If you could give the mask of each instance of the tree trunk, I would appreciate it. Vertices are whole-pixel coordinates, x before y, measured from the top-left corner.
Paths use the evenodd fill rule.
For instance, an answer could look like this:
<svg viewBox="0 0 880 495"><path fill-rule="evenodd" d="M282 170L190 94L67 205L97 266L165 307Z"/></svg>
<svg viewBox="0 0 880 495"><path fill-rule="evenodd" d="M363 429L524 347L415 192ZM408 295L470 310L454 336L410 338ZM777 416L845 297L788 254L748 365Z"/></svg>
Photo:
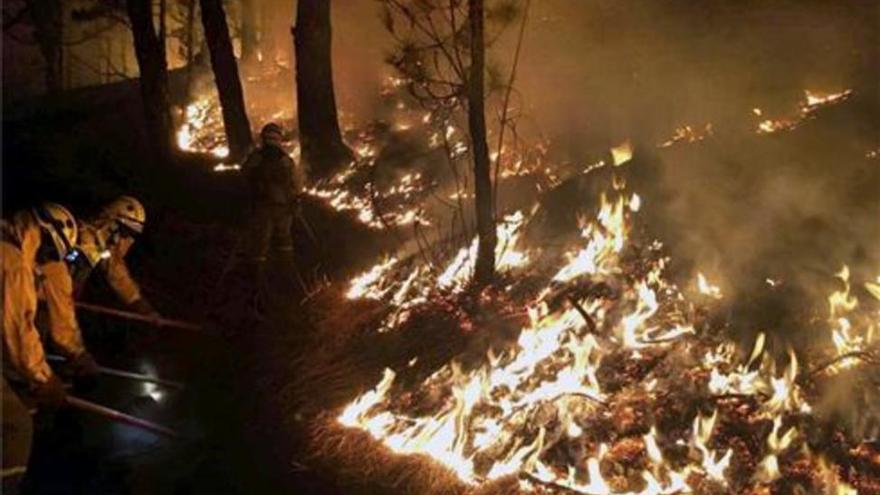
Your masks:
<svg viewBox="0 0 880 495"><path fill-rule="evenodd" d="M353 153L342 141L338 120L332 75L331 42L330 0L299 0L297 4L296 26L293 31L296 65L296 91L298 108L297 112L302 155L312 178L316 179L328 177L341 165L347 164L354 159Z"/></svg>
<svg viewBox="0 0 880 495"><path fill-rule="evenodd" d="M167 0L159 0L159 23L158 36L160 41L162 52L162 56L167 62L167 27L166 23L167 9Z"/></svg>
<svg viewBox="0 0 880 495"><path fill-rule="evenodd" d="M62 32L63 12L60 0L32 0L27 2L34 28L34 35L46 65L44 74L46 89L49 93L58 93L63 89L62 50Z"/></svg>
<svg viewBox="0 0 880 495"><path fill-rule="evenodd" d="M225 16L221 0L200 0L202 23L210 54L211 63L222 109L223 120L230 151L230 158L237 159L247 153L253 144L250 126L245 107L242 87Z"/></svg>
<svg viewBox="0 0 880 495"><path fill-rule="evenodd" d="M469 0L469 12L471 64L468 85L468 119L474 164L475 190L475 202L478 238L478 252L475 267L475 283L480 286L491 283L495 276L495 247L497 242L493 211L492 190L490 171L490 165L484 109L484 72L485 68L484 15L484 0Z"/></svg>
<svg viewBox="0 0 880 495"><path fill-rule="evenodd" d="M240 0L241 12L241 58L242 64L252 64L257 60L258 46L258 31L256 9L256 4L255 0Z"/></svg>
<svg viewBox="0 0 880 495"><path fill-rule="evenodd" d="M169 98L167 66L162 45L154 27L150 0L126 0L126 7L133 35L140 76L139 82L141 90L148 136L159 160L170 160L173 135Z"/></svg>
<svg viewBox="0 0 880 495"><path fill-rule="evenodd" d="M186 11L185 40L187 61L186 70L186 97L189 99L192 95L196 47L195 44L195 14L196 0L186 0Z"/></svg>

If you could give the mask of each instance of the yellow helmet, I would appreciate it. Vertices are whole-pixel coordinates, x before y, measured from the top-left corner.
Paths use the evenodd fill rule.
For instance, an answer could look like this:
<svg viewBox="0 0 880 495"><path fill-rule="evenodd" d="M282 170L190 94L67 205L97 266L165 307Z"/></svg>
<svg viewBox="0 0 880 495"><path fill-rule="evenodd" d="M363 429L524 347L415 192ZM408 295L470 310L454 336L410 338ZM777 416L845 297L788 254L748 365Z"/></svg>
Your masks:
<svg viewBox="0 0 880 495"><path fill-rule="evenodd" d="M73 215L64 207L55 203L45 203L32 210L34 215L37 220L40 227L52 240L55 248L61 258L67 255L70 250L76 245L78 236L78 229L76 221Z"/></svg>
<svg viewBox="0 0 880 495"><path fill-rule="evenodd" d="M130 196L121 196L106 206L102 212L104 217L111 219L137 233L142 233L146 219L146 212L144 206L136 199Z"/></svg>

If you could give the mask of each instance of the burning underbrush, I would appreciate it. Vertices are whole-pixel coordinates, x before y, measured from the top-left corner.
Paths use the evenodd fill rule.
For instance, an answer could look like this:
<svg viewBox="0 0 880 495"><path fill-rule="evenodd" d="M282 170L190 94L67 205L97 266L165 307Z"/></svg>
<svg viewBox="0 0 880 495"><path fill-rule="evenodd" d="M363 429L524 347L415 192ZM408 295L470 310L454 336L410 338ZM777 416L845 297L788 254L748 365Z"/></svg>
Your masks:
<svg viewBox="0 0 880 495"><path fill-rule="evenodd" d="M669 258L661 243L645 236L637 219L643 200L615 174L593 218L582 221L577 245L554 247L551 239L532 245L521 235L536 216L526 212L510 215L498 225L500 284L477 293L467 283L472 270L475 244L450 253L443 264L389 257L353 280L345 296L365 310L355 339L347 344L356 373L371 376L386 365L378 384L335 412L319 416L312 428L315 463L330 465L334 473L357 482L382 485L396 493L489 493L676 494L680 493L823 494L880 493L880 451L871 440L877 435L877 368L880 358L872 336L879 322L877 281L860 281L868 298L856 298L846 268L837 274L840 287L829 296L823 333L808 352L766 348L763 333L747 353L725 338L725 295L702 274L685 288L666 279ZM845 382L851 407L829 407L828 396ZM327 393L333 382L320 368L304 379L319 381L322 391L338 400L345 392ZM855 417L845 423L838 414L843 408ZM346 364L335 361L334 369L346 369Z"/></svg>
<svg viewBox="0 0 880 495"><path fill-rule="evenodd" d="M473 197L473 186L469 181L469 144L462 126L448 109L425 110L407 94L404 80L388 77L381 98L385 117L364 123L357 123L343 113L344 137L356 158L330 178L310 184L303 190L305 194L323 203L331 209L375 231L396 231L410 237L412 229L446 227L447 220L452 219L451 231L466 232L471 228L464 219ZM176 134L178 149L209 157L215 162L214 171L220 173L238 173L241 169L241 164L231 162L223 128L220 105L216 94L209 91L196 91L197 96L180 110ZM512 138L492 159L504 164L498 171L498 178L507 183L521 182L530 191L558 184L558 178L544 164L546 149L544 145L525 146L517 139ZM248 109L255 131L270 121L282 123L288 130L296 127L292 112L264 102L258 97ZM277 93L275 74L265 74L247 81L253 93ZM300 147L296 132L289 132L282 144L295 161L300 162Z"/></svg>
<svg viewBox="0 0 880 495"><path fill-rule="evenodd" d="M498 219L498 284L478 291L469 285L478 244L468 239L470 189L457 165L468 153L466 137L450 118L398 105L394 124L374 124L345 134L358 159L331 180L312 185L306 193L373 230L414 231L405 247L352 279L344 291L319 296L311 303L323 328L320 344L298 366L293 388L299 410L319 414L310 423L312 462L358 486L380 487L389 493L706 494L880 494L880 449L875 442L880 424L880 352L874 335L880 322L880 280L854 279L846 267L825 267L839 272L826 304L810 314L811 347L790 350L765 327L744 348L730 340L729 329L735 305L709 277L697 272L686 284L669 273L671 254L640 221L640 211L652 205L626 184L634 148L627 141L588 166L546 167L545 150L514 153L514 146L502 151L501 194L518 180L528 184L522 208ZM563 201L554 215L552 200L529 206L543 192L588 180L602 185L595 211L581 218ZM760 122L758 135L795 129L816 118L818 110L848 99L849 92L819 96L809 93L796 118ZM681 127L654 146L660 151L714 139L716 129L707 124ZM452 233L428 239L428 228ZM576 230L576 238L549 234ZM774 290L778 282L768 278L764 290Z"/></svg>

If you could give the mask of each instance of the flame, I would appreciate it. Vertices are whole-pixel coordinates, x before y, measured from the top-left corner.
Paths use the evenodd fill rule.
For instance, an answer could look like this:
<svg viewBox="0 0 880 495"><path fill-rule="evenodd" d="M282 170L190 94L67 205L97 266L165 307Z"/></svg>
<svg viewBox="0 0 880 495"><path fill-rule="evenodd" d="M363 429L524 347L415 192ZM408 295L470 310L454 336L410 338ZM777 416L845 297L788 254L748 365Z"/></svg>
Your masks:
<svg viewBox="0 0 880 495"><path fill-rule="evenodd" d="M179 127L176 133L176 141L179 149L188 152L209 154L221 159L228 157L229 149L226 143L224 127L220 114L219 100L216 95L206 95L197 98L186 106L184 110L184 120Z"/></svg>
<svg viewBox="0 0 880 495"><path fill-rule="evenodd" d="M525 217L521 211L507 216L497 225L497 241L495 253L496 263L496 270L503 271L523 265L528 261L528 254L511 248L518 243L521 227ZM478 245L478 239L474 238L469 247L460 249L455 257L438 278L436 283L443 288L454 288L461 291L472 276L477 255Z"/></svg>
<svg viewBox="0 0 880 495"><path fill-rule="evenodd" d="M600 359L607 351L589 331L580 309L572 307L553 312L541 298L528 308L531 324L522 329L514 347L498 355L489 350L483 363L467 370L455 360L439 369L421 385L423 389L446 390L446 399L430 414L414 415L394 404L394 372L388 369L377 387L349 404L338 417L342 424L363 429L398 454L426 454L456 473L465 483L476 484L511 474L526 473L533 479L563 486L579 493L612 493L598 466L608 449L604 446L586 462L585 473L571 465L563 474L540 460L551 432L544 426L537 426L534 435L524 439L518 434L540 408L555 409L563 433L573 439L585 434L575 414L587 404L599 404L606 399L597 375ZM610 202L605 195L595 219L582 230L587 245L551 278L556 284L588 273L612 275L619 272L618 256L627 241L627 213L638 210L639 196L620 194ZM610 345L639 350L693 333L692 326L650 324L660 307L658 290L673 290L662 282L662 264L623 293L621 303L632 309L615 324ZM430 290L462 290L471 273L476 244L472 244L456 254L427 291L419 282L426 272L413 271L398 287L392 299L407 304L414 299L427 300ZM689 471L676 471L662 466L662 452L652 436L644 439L656 464L652 471L643 473L644 494L678 493L689 490L686 480ZM498 226L499 246L510 245L498 254L499 268L522 266L530 256L514 249L524 214L517 213ZM387 297L391 287L380 282L390 262L385 260L352 281L351 295ZM722 479L732 453L716 454L706 445L708 438L698 437L693 446L704 453L699 471ZM585 310L600 320L607 315L598 303L588 304ZM475 462L492 451L491 462ZM694 433L705 435L703 427Z"/></svg>
<svg viewBox="0 0 880 495"><path fill-rule="evenodd" d="M759 122L757 132L760 134L768 134L786 130L792 130L801 125L804 121L812 116L816 110L827 106L836 104L846 100L852 94L852 90L847 89L843 91L835 93L823 93L816 91L804 90L804 99L800 105L799 112L796 116L788 118L772 119L766 119ZM756 116L763 117L763 112L758 108L754 108L753 112Z"/></svg>
<svg viewBox="0 0 880 495"><path fill-rule="evenodd" d="M538 296L523 303L529 318L515 341L500 351L489 349L481 361L464 364L454 359L436 370L412 392L401 394L403 385L395 384L395 372L388 368L375 388L353 400L338 414L341 425L361 429L396 453L426 455L454 472L463 483L476 485L510 475L518 476L521 487L545 486L581 494L633 494L646 495L695 493L704 478L737 491L741 488L731 479L734 450L720 443L729 431L730 412L720 407L687 416L692 428L658 434L658 424L646 424L649 431L627 439L641 442L645 464L637 486L620 487L620 479L603 476L603 464L616 450L594 438L586 411L602 411L618 397L600 373L604 358L640 360L674 341L688 348L696 331L688 314L672 307L691 303L677 287L663 279L667 258L660 258L635 275L626 269L632 219L644 206L639 196L625 191L625 184L618 182L611 193L602 194L594 219L583 220L577 248L547 253L537 250L526 252L518 246L521 227L527 219L522 212L507 217L498 226L498 266L502 271L531 266L547 284ZM813 411L798 380L801 370L797 355L789 349L787 363L765 352L766 336L760 333L748 358L740 362L736 344L724 341L701 358L699 373L705 393L721 400L748 398L755 406L748 412L750 421L772 421L772 428L761 441L764 446L761 459L751 472L752 482L762 486L782 479L794 449L808 449L792 419ZM406 321L411 311L436 295L463 292L472 273L477 240L450 255L439 267L387 258L352 280L348 297L387 300L393 309L381 328L388 331ZM857 300L850 292L849 271L845 266L837 275L844 285L829 296L829 320L843 344L865 346L866 333L855 333ZM558 292L594 283L603 281L614 287L614 296L597 296L558 304ZM591 449L575 462L547 455L563 441ZM649 397L659 396L665 390L662 377L647 375L637 388ZM696 279L697 293L721 299L722 291L698 271ZM850 486L838 480L828 486L838 494L854 493ZM880 278L864 286L880 299ZM669 450L687 448L687 460ZM428 390L431 399L422 404L419 395Z"/></svg>
<svg viewBox="0 0 880 495"><path fill-rule="evenodd" d="M346 294L347 299L355 299L364 298L377 300L383 297L387 292L387 290L381 290L378 285L383 280L383 276L398 262L396 258L391 257L385 261L377 264L366 272L356 277L351 281L349 290Z"/></svg>
<svg viewBox="0 0 880 495"><path fill-rule="evenodd" d="M614 165L616 166L620 166L631 160L633 155L633 147L630 141L628 140L611 149L611 153Z"/></svg>
<svg viewBox="0 0 880 495"><path fill-rule="evenodd" d="M582 235L587 241L587 245L575 254L569 256L569 263L557 272L553 279L557 282L566 282L586 274L597 274L610 273L617 256L622 250L628 235L628 228L624 220L626 200L622 195L615 201L610 203L604 193L600 198L601 206L596 222L588 224L582 231ZM635 195L631 201L635 205L640 206L640 199Z"/></svg>
<svg viewBox="0 0 880 495"><path fill-rule="evenodd" d="M874 325L870 323L866 324L861 328L855 328L849 314L858 307L858 300L851 294L849 266L844 265L842 269L834 276L842 282L843 289L832 292L828 297L829 309L829 324L831 328L831 337L838 357L844 356L860 352L873 342ZM857 365L860 361L855 358L844 358L829 368L829 372L834 373ZM872 289L871 283L869 282L864 285L872 295L877 296Z"/></svg>
<svg viewBox="0 0 880 495"><path fill-rule="evenodd" d="M406 174L385 191L372 191L372 186L361 187L357 193L346 187L346 181L357 173L364 165L354 162L348 169L327 182L305 189L305 193L326 202L335 211L355 213L358 221L374 229L381 230L389 226L398 227L415 224L432 225L419 208L408 206L410 199L416 197L429 187L420 173ZM355 147L356 153L371 160L376 151L372 144ZM382 211L381 219L375 208L377 203L393 203L397 206Z"/></svg>
<svg viewBox="0 0 880 495"><path fill-rule="evenodd" d="M657 145L658 148L667 148L680 143L692 143L699 142L714 134L714 130L711 123L707 123L701 129L686 125L676 128L671 138ZM756 109L758 113L760 116L760 109Z"/></svg>
<svg viewBox="0 0 880 495"><path fill-rule="evenodd" d="M718 481L725 482L724 471L728 468L733 453L732 449L728 449L724 454L720 456L707 446L715 426L718 414L716 409L709 418L704 418L699 415L694 420L692 431L692 445L702 456L702 470L709 477Z"/></svg>
<svg viewBox="0 0 880 495"><path fill-rule="evenodd" d="M715 299L720 299L723 297L720 288L717 286L710 284L704 275L700 271L697 275L697 288L700 293L706 295Z"/></svg>

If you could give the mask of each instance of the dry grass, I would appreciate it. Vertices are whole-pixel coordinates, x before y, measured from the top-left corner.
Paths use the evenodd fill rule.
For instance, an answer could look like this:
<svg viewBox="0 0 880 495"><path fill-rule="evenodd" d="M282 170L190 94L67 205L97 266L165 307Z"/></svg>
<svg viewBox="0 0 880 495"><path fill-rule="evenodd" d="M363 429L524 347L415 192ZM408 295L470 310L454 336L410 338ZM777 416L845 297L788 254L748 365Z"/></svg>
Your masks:
<svg viewBox="0 0 880 495"><path fill-rule="evenodd" d="M363 431L343 427L336 420L335 413L324 413L313 420L308 431L308 444L311 455L310 464L319 469L329 471L344 484L363 487L368 486L382 493L391 493L403 495L462 495L469 492L469 487L463 483L450 471L426 456L410 455L403 456L394 453Z"/></svg>

